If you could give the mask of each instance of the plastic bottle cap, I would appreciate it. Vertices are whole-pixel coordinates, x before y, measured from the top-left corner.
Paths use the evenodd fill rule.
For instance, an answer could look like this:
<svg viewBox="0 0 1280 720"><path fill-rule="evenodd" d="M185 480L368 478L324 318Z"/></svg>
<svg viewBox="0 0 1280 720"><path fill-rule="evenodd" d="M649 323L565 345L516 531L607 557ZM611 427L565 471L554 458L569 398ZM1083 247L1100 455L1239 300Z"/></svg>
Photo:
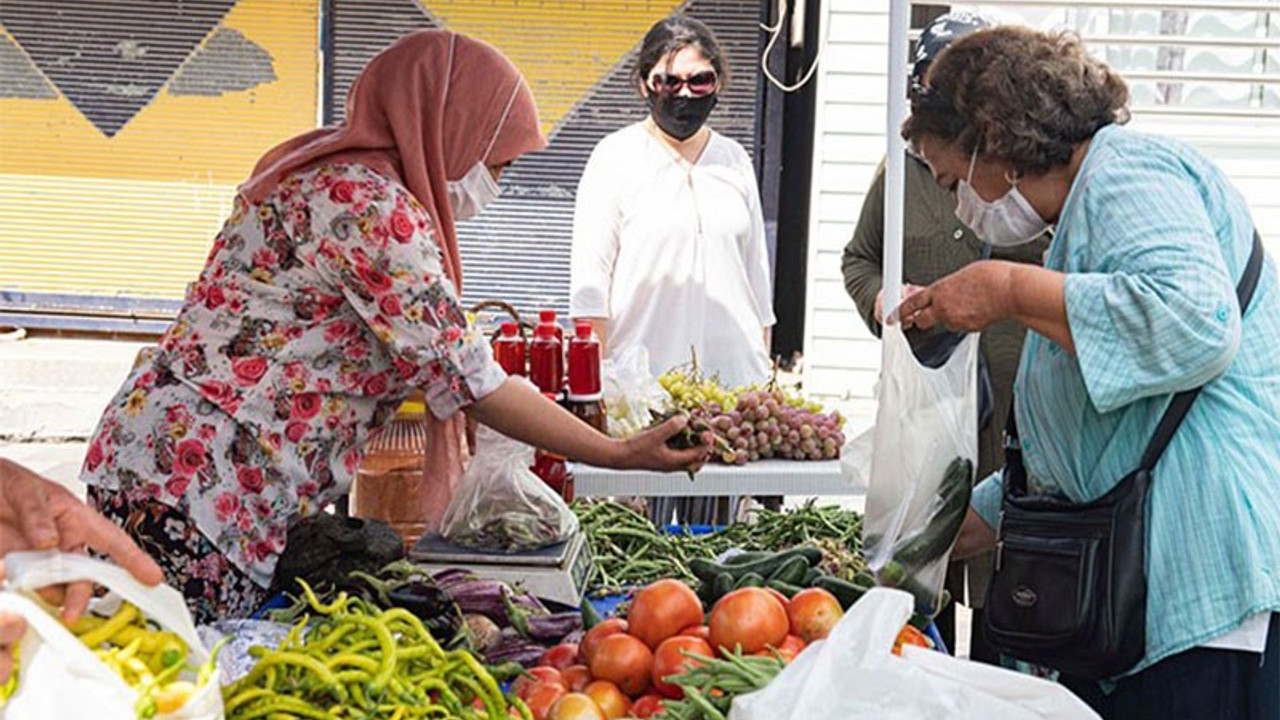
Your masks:
<svg viewBox="0 0 1280 720"><path fill-rule="evenodd" d="M547 339L554 338L556 334L554 325L541 324L535 328L535 338Z"/></svg>
<svg viewBox="0 0 1280 720"><path fill-rule="evenodd" d="M511 337L518 335L519 331L518 323L509 321L501 324L500 329L501 335Z"/></svg>
<svg viewBox="0 0 1280 720"><path fill-rule="evenodd" d="M580 339L585 340L589 339L592 334L592 328L590 322L577 322L575 325L575 336Z"/></svg>
<svg viewBox="0 0 1280 720"><path fill-rule="evenodd" d="M539 318L542 323L555 323L557 315L555 310L547 309L539 310Z"/></svg>
<svg viewBox="0 0 1280 720"><path fill-rule="evenodd" d="M397 415L405 415L424 414L426 410L425 402L410 400L405 402L397 409Z"/></svg>

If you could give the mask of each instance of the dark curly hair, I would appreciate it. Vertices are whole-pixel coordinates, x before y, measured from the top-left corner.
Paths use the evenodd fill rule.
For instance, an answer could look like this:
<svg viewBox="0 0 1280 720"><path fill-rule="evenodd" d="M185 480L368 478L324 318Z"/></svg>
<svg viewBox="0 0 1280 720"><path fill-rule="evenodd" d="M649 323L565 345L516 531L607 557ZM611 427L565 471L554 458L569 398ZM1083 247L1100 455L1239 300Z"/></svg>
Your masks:
<svg viewBox="0 0 1280 720"><path fill-rule="evenodd" d="M1125 81L1106 64L1088 54L1078 36L1067 33L1046 33L1013 25L974 32L949 44L931 65L924 88L911 97L911 114L902 127L902 136L908 141L930 134L971 154L975 149L1009 163L1019 175L1037 175L1069 162L1074 148L1107 125L1127 123L1129 92Z"/></svg>

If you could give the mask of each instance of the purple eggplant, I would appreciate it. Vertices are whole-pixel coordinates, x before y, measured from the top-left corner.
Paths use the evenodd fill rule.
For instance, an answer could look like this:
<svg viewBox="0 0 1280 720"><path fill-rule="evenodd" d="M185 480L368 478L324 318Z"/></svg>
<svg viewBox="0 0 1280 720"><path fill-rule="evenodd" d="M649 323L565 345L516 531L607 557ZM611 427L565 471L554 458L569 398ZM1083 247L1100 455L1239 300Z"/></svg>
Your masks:
<svg viewBox="0 0 1280 720"><path fill-rule="evenodd" d="M491 580L470 580L456 583L446 589L464 614L478 614L486 616L501 626L511 624L505 602L506 587L502 582Z"/></svg>
<svg viewBox="0 0 1280 720"><path fill-rule="evenodd" d="M500 642L485 653L485 660L487 664L496 665L506 662L516 662L527 668L535 666L547 649L539 644L518 637L504 637Z"/></svg>
<svg viewBox="0 0 1280 720"><path fill-rule="evenodd" d="M549 614L549 610L546 607L536 596L526 593L518 593L510 592L511 599L514 604L527 610L531 613L540 615Z"/></svg>
<svg viewBox="0 0 1280 720"><path fill-rule="evenodd" d="M570 611L548 615L530 615L525 619L528 636L534 640L546 643L560 643L567 634L583 629L583 622L581 614L575 611Z"/></svg>
<svg viewBox="0 0 1280 720"><path fill-rule="evenodd" d="M476 575L470 571L459 568L450 568L434 574L432 577L436 584L446 589L463 582L472 581L478 579Z"/></svg>

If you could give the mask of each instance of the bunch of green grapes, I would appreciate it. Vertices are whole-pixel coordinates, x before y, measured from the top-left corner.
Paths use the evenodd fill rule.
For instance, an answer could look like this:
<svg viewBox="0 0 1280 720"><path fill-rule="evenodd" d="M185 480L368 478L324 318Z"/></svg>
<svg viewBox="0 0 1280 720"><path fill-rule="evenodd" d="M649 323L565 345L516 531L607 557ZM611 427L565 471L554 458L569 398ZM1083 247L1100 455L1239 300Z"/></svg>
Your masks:
<svg viewBox="0 0 1280 720"><path fill-rule="evenodd" d="M658 383L671 397L673 408L692 412L696 410L716 414L736 407L738 401L737 394L732 390L721 385L716 377L704 378L694 370L683 368L676 368L666 372L658 378Z"/></svg>

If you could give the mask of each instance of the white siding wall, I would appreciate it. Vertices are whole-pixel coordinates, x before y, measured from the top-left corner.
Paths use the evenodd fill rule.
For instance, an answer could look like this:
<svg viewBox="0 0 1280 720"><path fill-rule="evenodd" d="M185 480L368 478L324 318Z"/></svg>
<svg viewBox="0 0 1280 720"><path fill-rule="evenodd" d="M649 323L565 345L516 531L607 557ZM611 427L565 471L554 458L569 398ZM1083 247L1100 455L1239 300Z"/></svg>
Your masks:
<svg viewBox="0 0 1280 720"><path fill-rule="evenodd" d="M874 413L874 386L880 362L880 344L866 329L843 288L840 267L841 251L853 232L867 187L884 151L888 2L864 0L827 0L823 14L829 36L818 75L816 135L814 165L814 202L811 209L808 265L804 381L807 392L847 413L855 430L870 423ZM1195 144L1219 163L1249 200L1256 221L1271 252L1280 255L1280 118L1208 119L1138 113L1131 125L1142 130L1176 136ZM1019 21L1043 28L1074 27L1086 35L1088 16L1069 8L1018 15L1007 7L989 8L976 8L1003 21Z"/></svg>

